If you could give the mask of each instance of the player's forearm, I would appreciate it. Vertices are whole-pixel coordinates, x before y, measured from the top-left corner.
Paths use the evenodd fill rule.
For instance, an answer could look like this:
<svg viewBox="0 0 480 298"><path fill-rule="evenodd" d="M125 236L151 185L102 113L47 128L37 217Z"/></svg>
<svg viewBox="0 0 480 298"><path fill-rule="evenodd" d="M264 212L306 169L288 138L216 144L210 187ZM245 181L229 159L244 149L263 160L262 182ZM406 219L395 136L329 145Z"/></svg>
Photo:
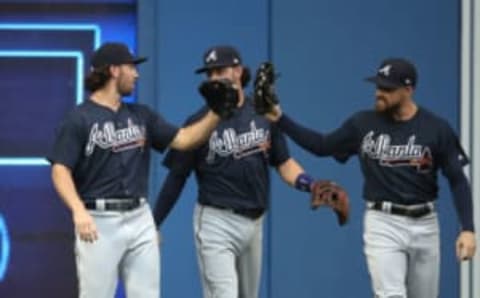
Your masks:
<svg viewBox="0 0 480 298"><path fill-rule="evenodd" d="M297 179L300 174L304 173L304 170L294 159L290 158L278 167L278 171L280 175L285 182L291 186L295 186L295 183Z"/></svg>
<svg viewBox="0 0 480 298"><path fill-rule="evenodd" d="M159 193L154 209L154 219L157 227L161 225L172 209L178 200L187 179L187 176L183 174L177 174L171 170L164 182L161 190Z"/></svg>
<svg viewBox="0 0 480 298"><path fill-rule="evenodd" d="M212 131L218 124L221 118L211 111L209 111L203 118L196 122L188 126L181 128L178 132L171 145L172 148L179 150L186 150L193 149L204 143L210 135Z"/></svg>
<svg viewBox="0 0 480 298"><path fill-rule="evenodd" d="M71 171L66 167L60 164L54 164L52 167L52 178L53 184L56 190L60 197L72 212L74 212L77 210L84 209L84 206L78 194L72 178Z"/></svg>

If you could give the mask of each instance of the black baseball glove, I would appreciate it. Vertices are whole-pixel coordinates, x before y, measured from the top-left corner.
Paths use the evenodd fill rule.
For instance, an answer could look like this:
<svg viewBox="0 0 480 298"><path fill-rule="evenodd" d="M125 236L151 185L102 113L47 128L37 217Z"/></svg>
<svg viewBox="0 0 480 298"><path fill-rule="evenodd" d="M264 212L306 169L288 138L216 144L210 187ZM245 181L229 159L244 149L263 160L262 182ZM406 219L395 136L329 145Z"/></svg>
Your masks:
<svg viewBox="0 0 480 298"><path fill-rule="evenodd" d="M202 82L199 88L199 92L204 98L206 102L210 109L223 119L229 118L233 115L233 111L237 106L239 99L238 90L231 81L224 79L220 80L209 80Z"/></svg>
<svg viewBox="0 0 480 298"><path fill-rule="evenodd" d="M278 103L278 99L275 93L274 84L276 77L273 64L269 62L263 62L257 70L255 79L254 84L254 103L255 109L258 114L263 115L272 111L273 107Z"/></svg>

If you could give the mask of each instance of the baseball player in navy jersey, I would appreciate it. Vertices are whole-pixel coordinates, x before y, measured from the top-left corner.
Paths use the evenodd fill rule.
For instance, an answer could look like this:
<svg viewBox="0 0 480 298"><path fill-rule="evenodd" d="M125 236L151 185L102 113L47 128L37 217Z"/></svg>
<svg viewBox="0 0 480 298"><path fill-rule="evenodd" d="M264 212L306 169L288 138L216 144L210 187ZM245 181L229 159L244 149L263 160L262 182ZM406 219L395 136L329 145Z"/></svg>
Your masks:
<svg viewBox="0 0 480 298"><path fill-rule="evenodd" d="M219 80L226 79L238 86L240 99L238 107L230 119L221 121L211 134L208 142L193 151L185 152L170 150L164 160L164 165L169 168L169 173L161 189L154 211L156 224L161 225L178 198L189 175L194 170L198 185L198 199L194 212L194 236L203 290L203 297L208 298L253 298L258 297L261 267L262 249L262 234L264 215L267 209L270 190L269 166L274 166L285 182L301 190L309 191L312 180L295 160L290 157L285 139L278 129L262 116L256 114L252 99L244 94L243 88L248 82L248 68L242 65L242 60L237 50L230 46L215 46L205 51L204 64L196 73L206 73L209 80ZM187 120L187 124L202 116L207 110L203 108Z"/></svg>
<svg viewBox="0 0 480 298"><path fill-rule="evenodd" d="M136 64L144 62L147 58L135 58L123 43L105 43L93 54L91 71L85 80L87 89L91 91L90 98L69 113L59 127L53 149L49 157L52 167L53 183L59 195L71 210L76 234L75 248L79 285L79 296L83 298L110 298L114 297L118 276L123 280L128 298L158 298L160 278L159 253L156 230L150 208L146 202L148 173L151 147L161 152L168 147L180 150L190 149L206 140L210 132L221 119L211 111L206 111L204 117L188 127L177 129L147 107L136 103L122 103L122 97L130 94L138 77Z"/></svg>
<svg viewBox="0 0 480 298"><path fill-rule="evenodd" d="M328 134L322 134L299 125L282 112L278 104L267 117L273 121L277 121L277 126L303 148L318 156L333 156L339 161L344 162L352 155L358 155L364 179L363 195L366 201L366 210L364 220L364 249L375 295L379 298L438 298L439 262L440 258L439 229L435 207L438 190L437 177L438 169L447 177L460 221L461 230L456 243L457 256L461 261L472 258L476 248L473 223L471 189L462 168L468 161L455 133L447 122L414 102L413 95L417 80L416 68L405 59L395 58L383 61L376 74L366 80L376 84L375 111L361 111L348 118L341 127Z"/></svg>

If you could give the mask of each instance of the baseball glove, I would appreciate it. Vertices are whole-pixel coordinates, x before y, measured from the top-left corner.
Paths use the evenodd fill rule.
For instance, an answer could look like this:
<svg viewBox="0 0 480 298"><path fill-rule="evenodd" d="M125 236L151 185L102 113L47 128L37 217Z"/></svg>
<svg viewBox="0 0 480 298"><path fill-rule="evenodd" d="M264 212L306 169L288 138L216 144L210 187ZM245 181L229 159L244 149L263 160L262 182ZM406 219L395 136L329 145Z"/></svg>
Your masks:
<svg viewBox="0 0 480 298"><path fill-rule="evenodd" d="M331 181L323 180L318 180L313 183L311 189L311 208L316 209L321 206L326 206L331 208L336 213L339 225L344 225L348 221L349 215L349 200L347 192L340 186L335 183Z"/></svg>
<svg viewBox="0 0 480 298"><path fill-rule="evenodd" d="M199 88L199 92L204 98L206 102L210 109L223 119L229 118L233 115L233 111L236 107L238 103L239 99L238 90L231 81L224 79L220 80L209 80L202 82Z"/></svg>
<svg viewBox="0 0 480 298"><path fill-rule="evenodd" d="M263 62L257 70L255 79L254 84L254 103L255 109L258 114L263 115L270 112L277 103L278 105L278 99L274 89L274 84L276 77L273 64L268 62Z"/></svg>

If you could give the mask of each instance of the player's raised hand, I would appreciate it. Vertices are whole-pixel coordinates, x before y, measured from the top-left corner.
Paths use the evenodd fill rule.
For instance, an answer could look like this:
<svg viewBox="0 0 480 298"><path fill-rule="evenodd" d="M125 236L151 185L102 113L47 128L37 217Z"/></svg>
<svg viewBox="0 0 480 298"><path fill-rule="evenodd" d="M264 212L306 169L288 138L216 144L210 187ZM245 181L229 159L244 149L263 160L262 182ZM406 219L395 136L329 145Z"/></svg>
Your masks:
<svg viewBox="0 0 480 298"><path fill-rule="evenodd" d="M282 115L282 111L280 105L276 104L278 105L274 105L270 111L264 114L264 115L269 121L273 122L277 122L280 118Z"/></svg>
<svg viewBox="0 0 480 298"><path fill-rule="evenodd" d="M278 98L276 94L274 85L275 81L278 76L275 72L273 64L269 62L263 62L257 70L254 83L254 103L255 109L258 114L263 115L270 121L276 122L280 117L282 113L279 104Z"/></svg>
<svg viewBox="0 0 480 298"><path fill-rule="evenodd" d="M456 242L456 251L457 257L460 261L465 260L471 259L474 256L476 248L476 244L475 235L473 232L469 231L462 231L459 235Z"/></svg>
<svg viewBox="0 0 480 298"><path fill-rule="evenodd" d="M85 208L78 208L73 213L73 220L76 232L79 236L81 240L92 243L98 239L98 235L96 226L92 216L88 212Z"/></svg>

